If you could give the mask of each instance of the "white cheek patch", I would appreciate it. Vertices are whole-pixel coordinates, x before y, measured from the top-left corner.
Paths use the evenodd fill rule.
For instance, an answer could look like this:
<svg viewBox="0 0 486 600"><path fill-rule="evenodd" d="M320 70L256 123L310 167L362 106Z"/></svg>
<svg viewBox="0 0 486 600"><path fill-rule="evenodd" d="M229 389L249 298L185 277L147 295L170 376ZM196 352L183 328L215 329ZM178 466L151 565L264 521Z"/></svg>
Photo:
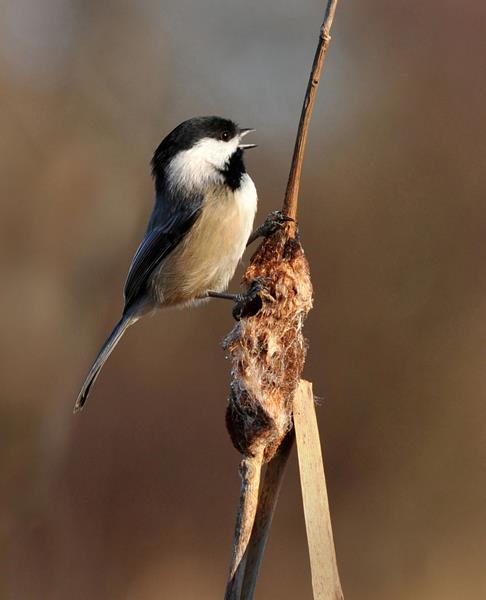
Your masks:
<svg viewBox="0 0 486 600"><path fill-rule="evenodd" d="M235 137L231 140L227 142L210 138L204 138L197 143L195 147L208 162L218 169L223 169L226 163L234 152L236 151L238 147L239 139Z"/></svg>
<svg viewBox="0 0 486 600"><path fill-rule="evenodd" d="M209 183L222 182L225 180L220 172L225 166L232 154L237 150L239 141L238 136L233 139L227 142L210 138L204 138L195 144L192 148L181 152L173 158L168 167L168 174L170 185L176 187L181 186L187 188L201 188Z"/></svg>

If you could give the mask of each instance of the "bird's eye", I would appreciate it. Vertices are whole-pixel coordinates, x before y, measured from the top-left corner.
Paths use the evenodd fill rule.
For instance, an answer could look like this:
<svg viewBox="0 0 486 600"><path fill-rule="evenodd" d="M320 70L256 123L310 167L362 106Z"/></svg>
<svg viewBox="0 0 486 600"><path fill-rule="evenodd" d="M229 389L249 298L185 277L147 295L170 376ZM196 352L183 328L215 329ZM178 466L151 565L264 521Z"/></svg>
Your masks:
<svg viewBox="0 0 486 600"><path fill-rule="evenodd" d="M231 137L230 132L228 131L223 131L221 134L221 140L227 142Z"/></svg>

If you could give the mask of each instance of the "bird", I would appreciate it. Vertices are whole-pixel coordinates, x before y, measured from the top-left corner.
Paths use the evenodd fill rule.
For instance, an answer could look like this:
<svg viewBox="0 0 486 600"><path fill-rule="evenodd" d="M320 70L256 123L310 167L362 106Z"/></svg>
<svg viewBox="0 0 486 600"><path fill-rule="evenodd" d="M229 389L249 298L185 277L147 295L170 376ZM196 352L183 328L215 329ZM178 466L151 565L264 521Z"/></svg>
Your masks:
<svg viewBox="0 0 486 600"><path fill-rule="evenodd" d="M232 120L216 116L203 116L189 119L179 124L164 138L155 151L151 163L155 192L155 202L142 240L131 261L124 289L124 306L121 317L99 351L85 379L74 406L74 413L82 409L102 368L127 329L142 317L166 307L184 307L201 303L213 297L241 300L241 296L225 292L248 243L259 236L271 233L287 218L276 211L270 214L266 222L251 236L257 205L257 193L254 183L244 167L244 152L257 145L241 141L255 129L241 128Z"/></svg>

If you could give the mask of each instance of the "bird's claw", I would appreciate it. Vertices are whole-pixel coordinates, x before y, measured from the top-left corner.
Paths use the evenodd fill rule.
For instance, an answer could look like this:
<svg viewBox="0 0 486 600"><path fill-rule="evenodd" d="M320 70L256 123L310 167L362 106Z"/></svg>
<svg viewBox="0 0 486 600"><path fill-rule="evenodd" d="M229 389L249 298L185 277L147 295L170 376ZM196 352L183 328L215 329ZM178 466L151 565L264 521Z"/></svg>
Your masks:
<svg viewBox="0 0 486 600"><path fill-rule="evenodd" d="M263 237L267 237L271 235L283 227L284 224L288 222L294 221L294 219L282 213L282 211L276 210L269 213L264 222L259 228L260 236Z"/></svg>
<svg viewBox="0 0 486 600"><path fill-rule="evenodd" d="M250 237L248 241L248 245L257 239L261 237L266 238L273 234L277 231L282 228L285 223L288 222L294 221L294 219L286 215L284 215L282 211L277 210L271 212L266 218L263 224L256 229Z"/></svg>
<svg viewBox="0 0 486 600"><path fill-rule="evenodd" d="M234 318L238 321L242 318L254 315L259 311L262 306L262 300L260 296L261 293L267 290L269 279L264 277L260 276L253 279L246 293L238 294L232 313Z"/></svg>

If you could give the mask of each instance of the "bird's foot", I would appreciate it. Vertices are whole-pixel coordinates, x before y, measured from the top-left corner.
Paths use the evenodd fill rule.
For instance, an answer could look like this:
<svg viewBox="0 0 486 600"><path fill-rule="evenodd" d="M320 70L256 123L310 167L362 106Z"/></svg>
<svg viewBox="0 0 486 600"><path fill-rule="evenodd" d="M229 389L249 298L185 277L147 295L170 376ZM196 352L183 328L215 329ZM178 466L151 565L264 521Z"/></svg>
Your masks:
<svg viewBox="0 0 486 600"><path fill-rule="evenodd" d="M288 216L284 215L282 211L277 210L271 212L266 218L263 224L258 227L252 234L248 240L247 245L251 244L252 242L261 237L267 238L283 227L285 223L293 221L295 220Z"/></svg>
<svg viewBox="0 0 486 600"><path fill-rule="evenodd" d="M232 313L234 318L238 321L244 317L252 316L258 313L262 306L262 302L261 293L267 291L268 283L269 279L261 276L253 279L246 293L238 294L236 298Z"/></svg>

